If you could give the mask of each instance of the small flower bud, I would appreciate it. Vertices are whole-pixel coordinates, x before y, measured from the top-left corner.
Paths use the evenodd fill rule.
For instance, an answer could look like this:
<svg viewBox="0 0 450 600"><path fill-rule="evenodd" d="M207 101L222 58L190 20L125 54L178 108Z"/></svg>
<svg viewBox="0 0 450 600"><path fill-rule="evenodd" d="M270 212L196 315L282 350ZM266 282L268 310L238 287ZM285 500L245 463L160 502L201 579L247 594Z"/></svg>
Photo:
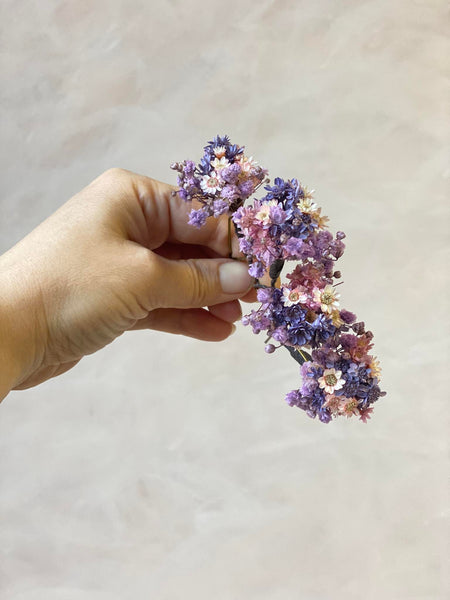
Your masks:
<svg viewBox="0 0 450 600"><path fill-rule="evenodd" d="M364 327L365 327L364 322L356 322L358 323L354 323L352 326L353 331L358 335L359 335L363 334L365 330Z"/></svg>
<svg viewBox="0 0 450 600"><path fill-rule="evenodd" d="M267 344L265 347L265 352L269 354L274 352L276 348L273 344Z"/></svg>
<svg viewBox="0 0 450 600"><path fill-rule="evenodd" d="M340 231L339 230L336 234L336 238L339 240L345 239L346 235L344 232Z"/></svg>
<svg viewBox="0 0 450 600"><path fill-rule="evenodd" d="M340 278L341 276L341 272L339 271L335 271L333 274L334 277L336 278Z"/></svg>

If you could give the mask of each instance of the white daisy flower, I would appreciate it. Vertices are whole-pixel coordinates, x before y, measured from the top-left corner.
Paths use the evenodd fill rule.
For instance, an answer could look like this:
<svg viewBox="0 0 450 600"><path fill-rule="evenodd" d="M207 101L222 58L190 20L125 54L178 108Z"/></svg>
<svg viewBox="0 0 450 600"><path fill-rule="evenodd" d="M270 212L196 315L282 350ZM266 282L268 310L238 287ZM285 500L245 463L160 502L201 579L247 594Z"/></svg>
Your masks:
<svg viewBox="0 0 450 600"><path fill-rule="evenodd" d="M325 369L322 376L317 380L320 388L324 389L326 394L333 394L335 390L339 390L343 387L345 383L345 379L341 378L342 373L340 370L336 370L333 368L331 369Z"/></svg>
<svg viewBox="0 0 450 600"><path fill-rule="evenodd" d="M283 295L282 300L285 306L291 306L295 304L302 303L306 302L307 297L305 293L299 288L290 289L288 288L283 288Z"/></svg>
<svg viewBox="0 0 450 600"><path fill-rule="evenodd" d="M211 164L215 171L221 170L223 168L229 165L230 164L228 160L224 157L220 158L215 158L211 163Z"/></svg>
<svg viewBox="0 0 450 600"><path fill-rule="evenodd" d="M258 166L257 160L256 162L253 158L254 157L248 157L242 156L238 159L241 164L242 169L244 172L248 172L252 170L254 168Z"/></svg>
<svg viewBox="0 0 450 600"><path fill-rule="evenodd" d="M200 185L202 189L205 193L215 194L220 188L221 190L221 185L216 172L213 171L208 175L203 176L201 182L200 180Z"/></svg>
<svg viewBox="0 0 450 600"><path fill-rule="evenodd" d="M275 200L271 200L271 201L265 203L261 205L259 210L255 215L255 219L259 220L260 221L264 224L266 225L270 223L270 207L275 206L279 203Z"/></svg>
<svg viewBox="0 0 450 600"><path fill-rule="evenodd" d="M331 314L335 310L340 306L338 300L340 296L336 291L331 285L327 285L322 289L314 289L314 298L320 305L322 312Z"/></svg>

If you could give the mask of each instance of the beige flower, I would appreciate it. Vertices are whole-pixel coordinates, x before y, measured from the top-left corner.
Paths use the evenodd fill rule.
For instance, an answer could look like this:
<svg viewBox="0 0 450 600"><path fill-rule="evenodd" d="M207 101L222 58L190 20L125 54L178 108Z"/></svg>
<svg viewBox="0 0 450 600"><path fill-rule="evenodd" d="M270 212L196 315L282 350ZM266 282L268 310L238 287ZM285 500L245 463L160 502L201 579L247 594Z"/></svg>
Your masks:
<svg viewBox="0 0 450 600"><path fill-rule="evenodd" d="M329 410L333 415L337 415L340 414L341 400L340 398L331 394L327 394L325 397L326 400L323 405L324 407L329 409Z"/></svg>
<svg viewBox="0 0 450 600"><path fill-rule="evenodd" d="M370 362L369 367L370 368L372 377L379 379L381 375L381 369L380 364L377 358L373 357L372 357Z"/></svg>
<svg viewBox="0 0 450 600"><path fill-rule="evenodd" d="M226 152L226 148L224 146L221 146L214 148L214 153L217 158L220 159L224 157L225 157Z"/></svg>
<svg viewBox="0 0 450 600"><path fill-rule="evenodd" d="M325 313L332 314L339 306L338 300L340 296L336 291L331 285L327 285L322 289L314 289L314 298L316 302L320 304L321 310Z"/></svg>
<svg viewBox="0 0 450 600"><path fill-rule="evenodd" d="M337 309L331 311L331 317L332 323L335 327L339 327L343 325L344 321L341 319L340 315L340 311Z"/></svg>
<svg viewBox="0 0 450 600"><path fill-rule="evenodd" d="M351 398L342 402L341 409L341 414L348 416L346 417L348 418L354 415L358 415L361 413L360 412L357 406L359 401L355 398Z"/></svg>
<svg viewBox="0 0 450 600"><path fill-rule="evenodd" d="M317 210L318 207L316 203L312 202L311 198L307 197L301 199L297 204L297 208L298 206L299 210L305 213L311 213Z"/></svg>
<svg viewBox="0 0 450 600"><path fill-rule="evenodd" d="M324 229L327 227L327 223L330 219L328 217L320 214L321 210L322 209L317 209L319 210L314 213L313 212L313 217L317 223L319 229Z"/></svg>
<svg viewBox="0 0 450 600"><path fill-rule="evenodd" d="M345 379L341 378L342 372L333 368L329 369L325 369L322 376L317 380L320 388L324 390L326 394L333 394L333 392L342 388L345 383Z"/></svg>

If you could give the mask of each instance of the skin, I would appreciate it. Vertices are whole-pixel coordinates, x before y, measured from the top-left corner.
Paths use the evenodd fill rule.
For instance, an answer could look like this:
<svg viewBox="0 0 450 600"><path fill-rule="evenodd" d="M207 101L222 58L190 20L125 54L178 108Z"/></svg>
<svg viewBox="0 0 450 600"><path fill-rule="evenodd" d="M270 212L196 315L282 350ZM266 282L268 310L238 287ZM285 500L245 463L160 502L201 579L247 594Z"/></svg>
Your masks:
<svg viewBox="0 0 450 600"><path fill-rule="evenodd" d="M12 389L25 389L68 371L85 356L98 351L126 331L138 329L150 329L188 336L207 341L222 341L234 331L232 323L242 317L239 300L254 301L255 295L245 263L229 259L227 218L209 219L201 230L187 225L189 206L172 193L175 188L147 177L119 169L110 169L69 200L14 247L0 257L0 400ZM239 256L237 239L233 238L233 256Z"/></svg>

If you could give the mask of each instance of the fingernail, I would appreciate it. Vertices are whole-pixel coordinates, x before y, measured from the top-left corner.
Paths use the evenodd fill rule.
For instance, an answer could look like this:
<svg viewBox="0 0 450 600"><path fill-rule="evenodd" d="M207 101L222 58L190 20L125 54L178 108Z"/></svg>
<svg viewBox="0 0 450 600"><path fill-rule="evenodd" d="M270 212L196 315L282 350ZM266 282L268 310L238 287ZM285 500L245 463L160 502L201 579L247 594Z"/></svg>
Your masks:
<svg viewBox="0 0 450 600"><path fill-rule="evenodd" d="M230 336L234 334L235 333L237 328L236 325L232 324L232 329L230 335Z"/></svg>
<svg viewBox="0 0 450 600"><path fill-rule="evenodd" d="M220 282L223 292L233 294L243 293L249 289L253 281L248 272L248 264L237 261L231 261L220 265L219 270L219 274Z"/></svg>

